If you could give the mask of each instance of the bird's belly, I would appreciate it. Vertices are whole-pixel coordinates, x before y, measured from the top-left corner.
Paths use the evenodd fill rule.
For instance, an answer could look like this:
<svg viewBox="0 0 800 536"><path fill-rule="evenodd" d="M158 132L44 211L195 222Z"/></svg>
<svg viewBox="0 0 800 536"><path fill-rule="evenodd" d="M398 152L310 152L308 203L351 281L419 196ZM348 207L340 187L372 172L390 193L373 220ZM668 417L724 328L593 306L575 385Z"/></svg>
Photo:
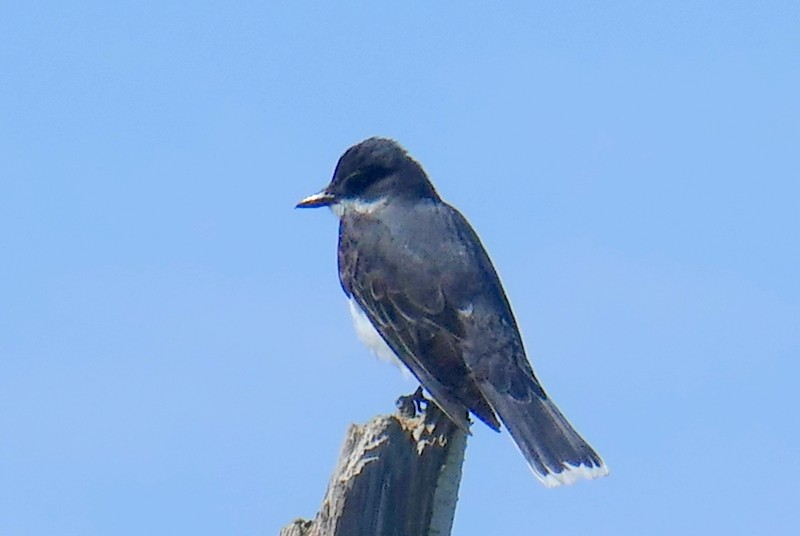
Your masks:
<svg viewBox="0 0 800 536"><path fill-rule="evenodd" d="M348 301L349 308L353 321L355 330L358 338L364 344L379 358L389 362L400 368L404 376L408 377L412 376L409 370L402 361L389 346L372 324L366 314L356 301L351 297Z"/></svg>

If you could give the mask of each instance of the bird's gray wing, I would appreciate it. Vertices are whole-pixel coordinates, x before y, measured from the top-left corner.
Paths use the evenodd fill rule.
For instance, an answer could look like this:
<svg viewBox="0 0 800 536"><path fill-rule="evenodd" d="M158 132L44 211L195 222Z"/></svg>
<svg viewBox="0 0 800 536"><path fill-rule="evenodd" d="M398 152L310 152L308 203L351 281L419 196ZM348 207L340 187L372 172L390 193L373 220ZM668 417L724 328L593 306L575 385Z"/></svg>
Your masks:
<svg viewBox="0 0 800 536"><path fill-rule="evenodd" d="M360 306L382 338L430 394L435 403L456 423L468 431L467 411L471 411L495 430L499 429L499 422L471 375L462 357L461 340L464 334L463 313L445 291L453 274L443 268L451 259L438 245L430 243L414 229L406 229L399 237L387 223L365 215L342 218L339 248L339 273L344 292ZM428 228L442 224L442 215L434 212L423 213L415 223Z"/></svg>
<svg viewBox="0 0 800 536"><path fill-rule="evenodd" d="M466 295L456 290L450 290L471 306L471 314L461 318L463 333L460 346L464 361L484 397L506 427L535 475L548 487L571 483L581 478L594 478L605 475L609 472L601 458L567 420L540 384L526 356L520 334L502 286L490 260L473 229L461 215L453 208L454 227L458 229L460 242L469 245L471 265L485 285L473 294Z"/></svg>

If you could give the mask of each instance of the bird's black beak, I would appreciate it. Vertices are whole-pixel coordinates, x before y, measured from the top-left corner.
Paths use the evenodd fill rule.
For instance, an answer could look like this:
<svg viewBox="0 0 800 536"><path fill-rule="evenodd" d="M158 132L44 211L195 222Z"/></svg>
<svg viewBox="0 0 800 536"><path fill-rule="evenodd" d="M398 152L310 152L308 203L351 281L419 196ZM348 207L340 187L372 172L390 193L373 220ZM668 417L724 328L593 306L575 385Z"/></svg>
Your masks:
<svg viewBox="0 0 800 536"><path fill-rule="evenodd" d="M303 199L297 204L295 208L314 208L328 206L335 202L335 196L324 190L320 192L307 197Z"/></svg>

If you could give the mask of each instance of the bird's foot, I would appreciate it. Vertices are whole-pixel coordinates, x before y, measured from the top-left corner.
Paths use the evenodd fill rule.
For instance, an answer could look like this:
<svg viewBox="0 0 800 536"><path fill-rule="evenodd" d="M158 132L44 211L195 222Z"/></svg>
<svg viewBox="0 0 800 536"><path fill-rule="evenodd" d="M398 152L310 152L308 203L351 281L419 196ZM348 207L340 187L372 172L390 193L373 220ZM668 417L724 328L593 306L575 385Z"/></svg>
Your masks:
<svg viewBox="0 0 800 536"><path fill-rule="evenodd" d="M419 386L414 393L399 397L396 401L396 405L401 415L407 418L414 418L423 411L422 405L423 403L427 405L429 401L425 398L422 387Z"/></svg>

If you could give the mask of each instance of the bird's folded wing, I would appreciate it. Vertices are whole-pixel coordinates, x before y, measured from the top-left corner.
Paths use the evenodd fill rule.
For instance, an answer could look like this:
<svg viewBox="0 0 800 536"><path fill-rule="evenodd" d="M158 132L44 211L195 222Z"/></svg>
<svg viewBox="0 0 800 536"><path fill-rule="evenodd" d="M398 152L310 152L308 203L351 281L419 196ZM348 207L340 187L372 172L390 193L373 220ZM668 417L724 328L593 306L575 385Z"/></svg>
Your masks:
<svg viewBox="0 0 800 536"><path fill-rule="evenodd" d="M455 304L445 295L444 280L435 265L425 264L419 252L391 243L380 226L366 219L350 224L373 227L353 234L369 242L340 243L339 269L341 282L346 293L357 302L381 336L447 415L464 429L468 429L467 410L471 411L494 429L499 429L499 422L478 388L463 360L460 340L463 335L462 315Z"/></svg>

